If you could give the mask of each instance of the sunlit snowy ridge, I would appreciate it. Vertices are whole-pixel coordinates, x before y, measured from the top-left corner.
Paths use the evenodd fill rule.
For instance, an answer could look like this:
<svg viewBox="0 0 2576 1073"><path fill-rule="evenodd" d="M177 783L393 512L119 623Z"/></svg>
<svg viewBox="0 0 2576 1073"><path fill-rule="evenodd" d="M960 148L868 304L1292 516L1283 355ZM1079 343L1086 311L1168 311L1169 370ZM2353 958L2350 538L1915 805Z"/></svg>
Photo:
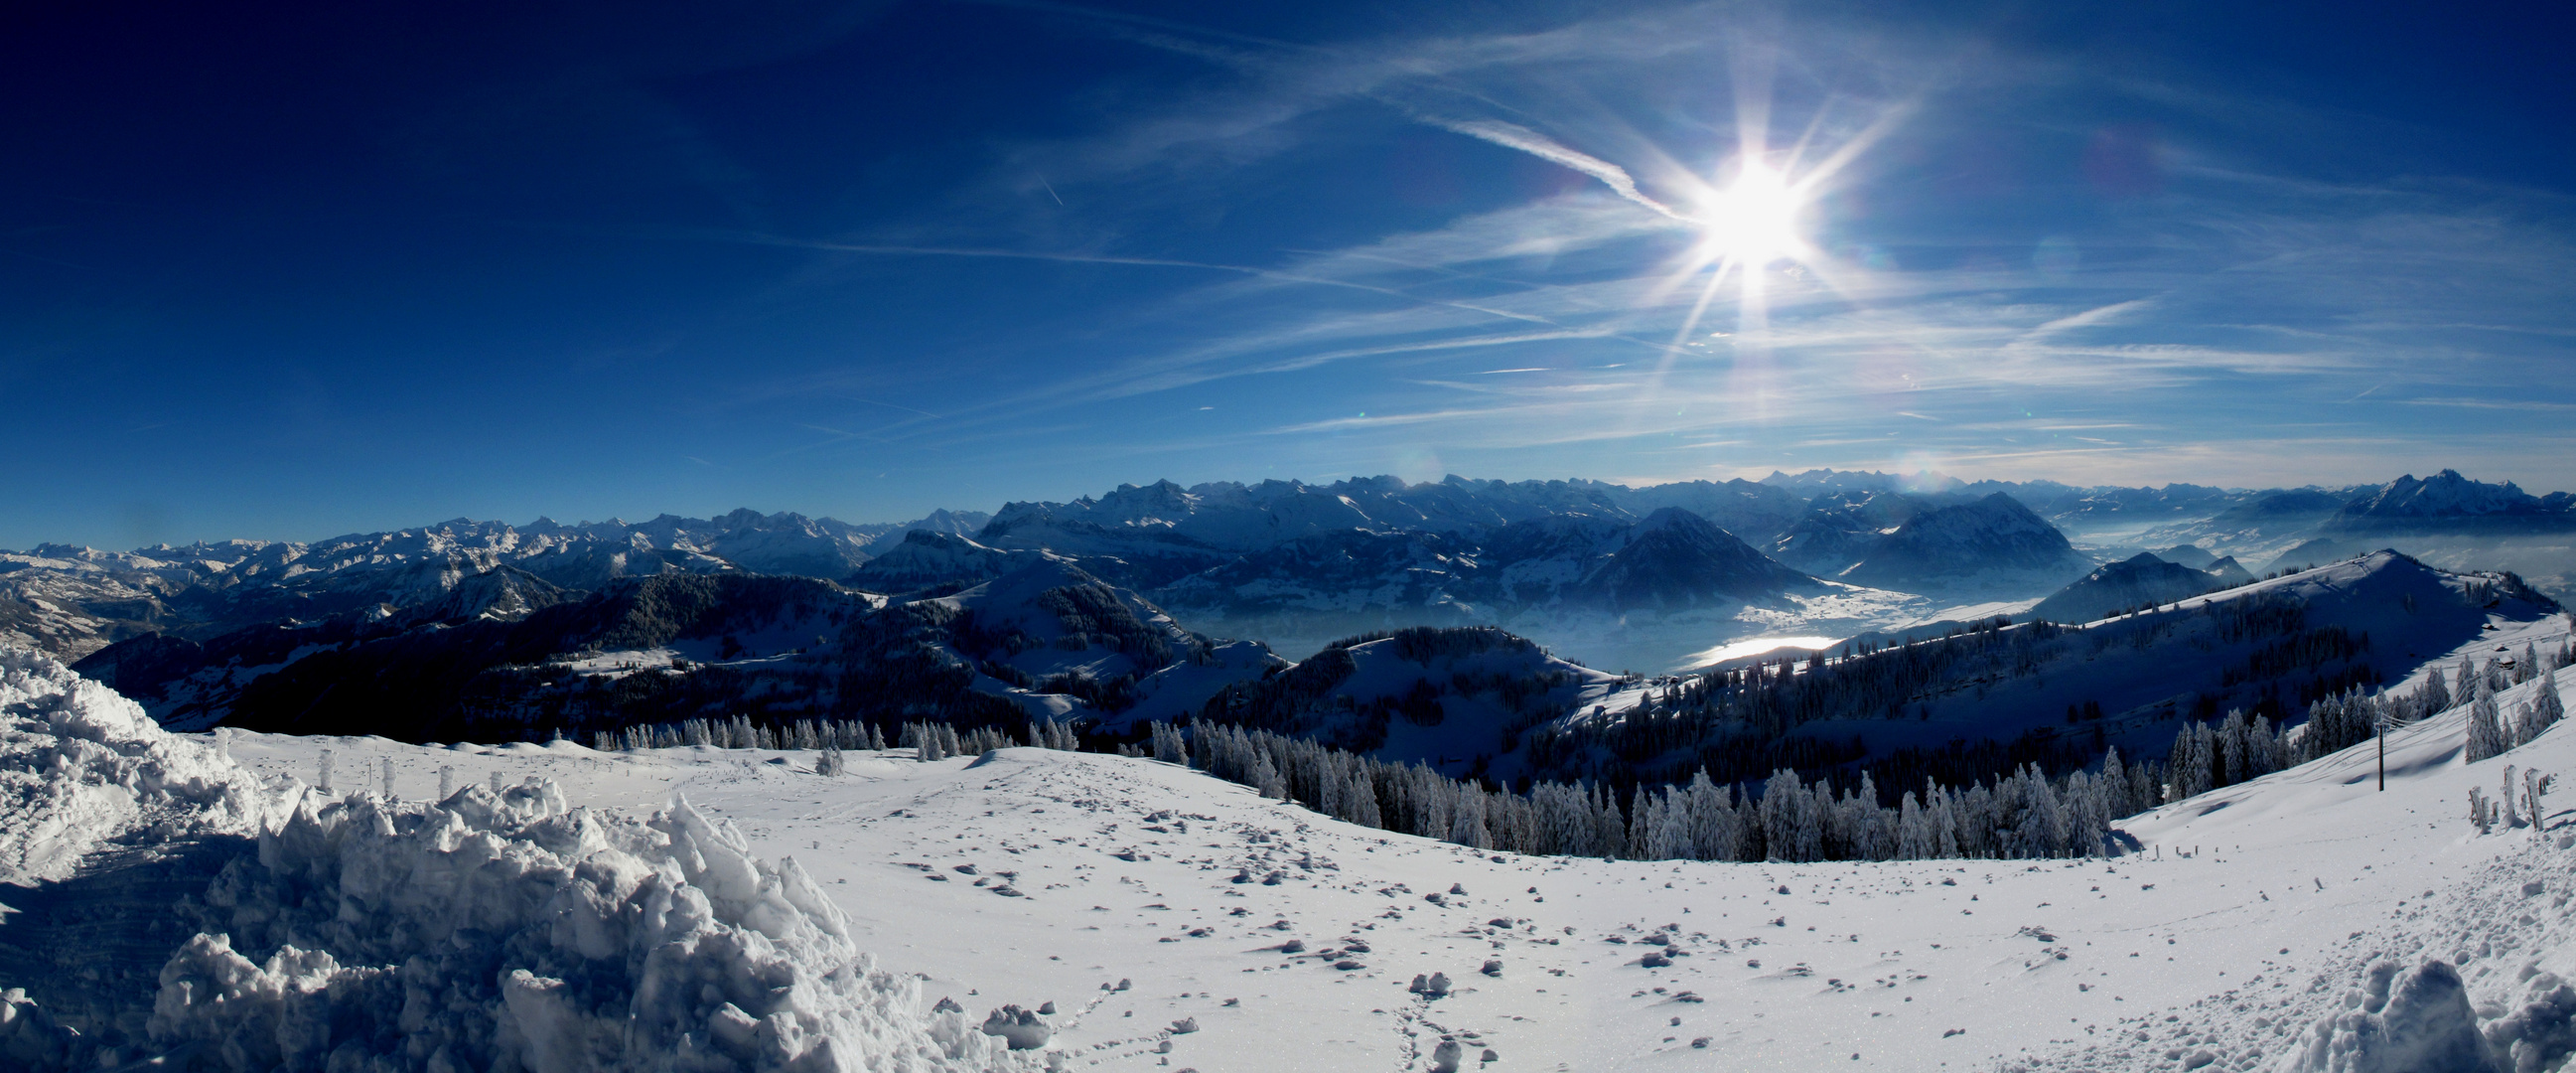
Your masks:
<svg viewBox="0 0 2576 1073"><path fill-rule="evenodd" d="M1521 856L1355 826L1168 762L1024 747L923 762L910 749L845 753L836 775L815 751L686 747L605 753L569 744L439 748L346 738L168 735L123 700L39 657L12 656L0 684L0 774L7 786L0 983L12 988L0 1050L17 1068L424 1069L847 1069L1036 1068L1377 1069L1869 1068L2559 1069L2570 1051L2576 957L2565 811L2519 772L2563 773L2576 749L2557 727L2494 758L2466 762L2468 703L2390 733L2382 793L2376 742L2122 819L2114 858L1743 864ZM2483 636L2479 649L2566 646L2565 618ZM2567 690L2576 675L2561 669L2495 694L2507 715ZM2471 789L2487 796L2485 834L2468 818Z"/></svg>

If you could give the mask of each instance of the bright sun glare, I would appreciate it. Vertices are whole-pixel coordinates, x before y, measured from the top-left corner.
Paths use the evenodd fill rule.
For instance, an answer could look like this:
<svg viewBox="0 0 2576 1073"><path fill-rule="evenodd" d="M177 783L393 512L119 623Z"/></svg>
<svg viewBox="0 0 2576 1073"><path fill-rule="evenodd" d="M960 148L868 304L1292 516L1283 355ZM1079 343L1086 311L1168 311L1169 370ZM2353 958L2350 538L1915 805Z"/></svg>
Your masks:
<svg viewBox="0 0 2576 1073"><path fill-rule="evenodd" d="M1797 227L1802 201L1798 191L1779 173L1759 164L1747 163L1729 187L1711 192L1702 207L1702 219L1708 243L1719 256L1741 267L1756 268L1799 252L1803 245Z"/></svg>

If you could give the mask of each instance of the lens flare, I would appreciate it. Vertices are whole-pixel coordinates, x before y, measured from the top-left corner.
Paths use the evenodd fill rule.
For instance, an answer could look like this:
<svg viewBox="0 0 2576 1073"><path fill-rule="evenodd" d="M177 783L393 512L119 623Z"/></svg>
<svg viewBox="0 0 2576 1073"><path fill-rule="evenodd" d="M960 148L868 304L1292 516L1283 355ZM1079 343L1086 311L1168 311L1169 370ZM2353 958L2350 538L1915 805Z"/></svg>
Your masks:
<svg viewBox="0 0 2576 1073"><path fill-rule="evenodd" d="M1799 223L1805 202L1800 192L1779 173L1757 162L1746 162L1732 183L1705 196L1699 214L1708 244L1719 258L1741 267L1756 268L1784 258L1797 257L1804 249Z"/></svg>

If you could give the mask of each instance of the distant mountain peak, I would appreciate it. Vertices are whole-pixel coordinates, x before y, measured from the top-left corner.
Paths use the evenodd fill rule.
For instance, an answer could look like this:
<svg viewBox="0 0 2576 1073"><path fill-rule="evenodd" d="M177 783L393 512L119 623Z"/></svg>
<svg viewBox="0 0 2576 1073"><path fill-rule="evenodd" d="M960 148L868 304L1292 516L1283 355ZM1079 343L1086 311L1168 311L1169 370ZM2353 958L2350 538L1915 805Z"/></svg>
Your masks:
<svg viewBox="0 0 2576 1073"><path fill-rule="evenodd" d="M2036 584L2052 588L2081 573L2090 563L2074 550L2062 532L2011 496L1998 492L1970 502L1938 507L1921 512L1871 544L1858 562L1843 573L1844 580L1883 586L1980 584L2019 587Z"/></svg>
<svg viewBox="0 0 2576 1073"><path fill-rule="evenodd" d="M2544 500L2526 493L2510 481L2498 484L2477 481L2445 468L2428 479L2405 475L2347 503L2325 526L2331 531L2364 532L2397 530L2522 529L2549 531L2576 526L2576 515L2570 515L2565 501Z"/></svg>

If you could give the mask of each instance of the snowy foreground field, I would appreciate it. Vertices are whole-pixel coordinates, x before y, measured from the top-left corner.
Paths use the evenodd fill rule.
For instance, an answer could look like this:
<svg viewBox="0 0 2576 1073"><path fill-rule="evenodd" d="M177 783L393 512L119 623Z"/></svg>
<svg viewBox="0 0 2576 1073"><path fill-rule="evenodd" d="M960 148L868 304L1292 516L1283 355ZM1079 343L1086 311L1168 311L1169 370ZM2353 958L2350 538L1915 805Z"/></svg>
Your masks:
<svg viewBox="0 0 2576 1073"><path fill-rule="evenodd" d="M2383 794L2371 745L2133 818L2120 825L2144 849L2113 860L1756 865L1523 858L1357 828L1166 763L1030 748L924 763L905 751L850 755L846 774L816 775L813 753L698 749L602 754L576 745L428 748L371 740L235 735L226 760L208 735L163 735L118 698L34 657L0 656L0 880L0 988L0 1067L42 1068L1423 1070L2559 1069L2576 1043L2575 854L2565 809L2481 836L2467 820L2470 788L2496 793L2508 767L2576 772L2576 732L2562 726L2501 757L2464 765L2461 709L2392 734ZM2538 689L2576 687L2576 669L2499 695L2507 712ZM311 792L329 748L339 795ZM443 768L457 790L436 806Z"/></svg>

